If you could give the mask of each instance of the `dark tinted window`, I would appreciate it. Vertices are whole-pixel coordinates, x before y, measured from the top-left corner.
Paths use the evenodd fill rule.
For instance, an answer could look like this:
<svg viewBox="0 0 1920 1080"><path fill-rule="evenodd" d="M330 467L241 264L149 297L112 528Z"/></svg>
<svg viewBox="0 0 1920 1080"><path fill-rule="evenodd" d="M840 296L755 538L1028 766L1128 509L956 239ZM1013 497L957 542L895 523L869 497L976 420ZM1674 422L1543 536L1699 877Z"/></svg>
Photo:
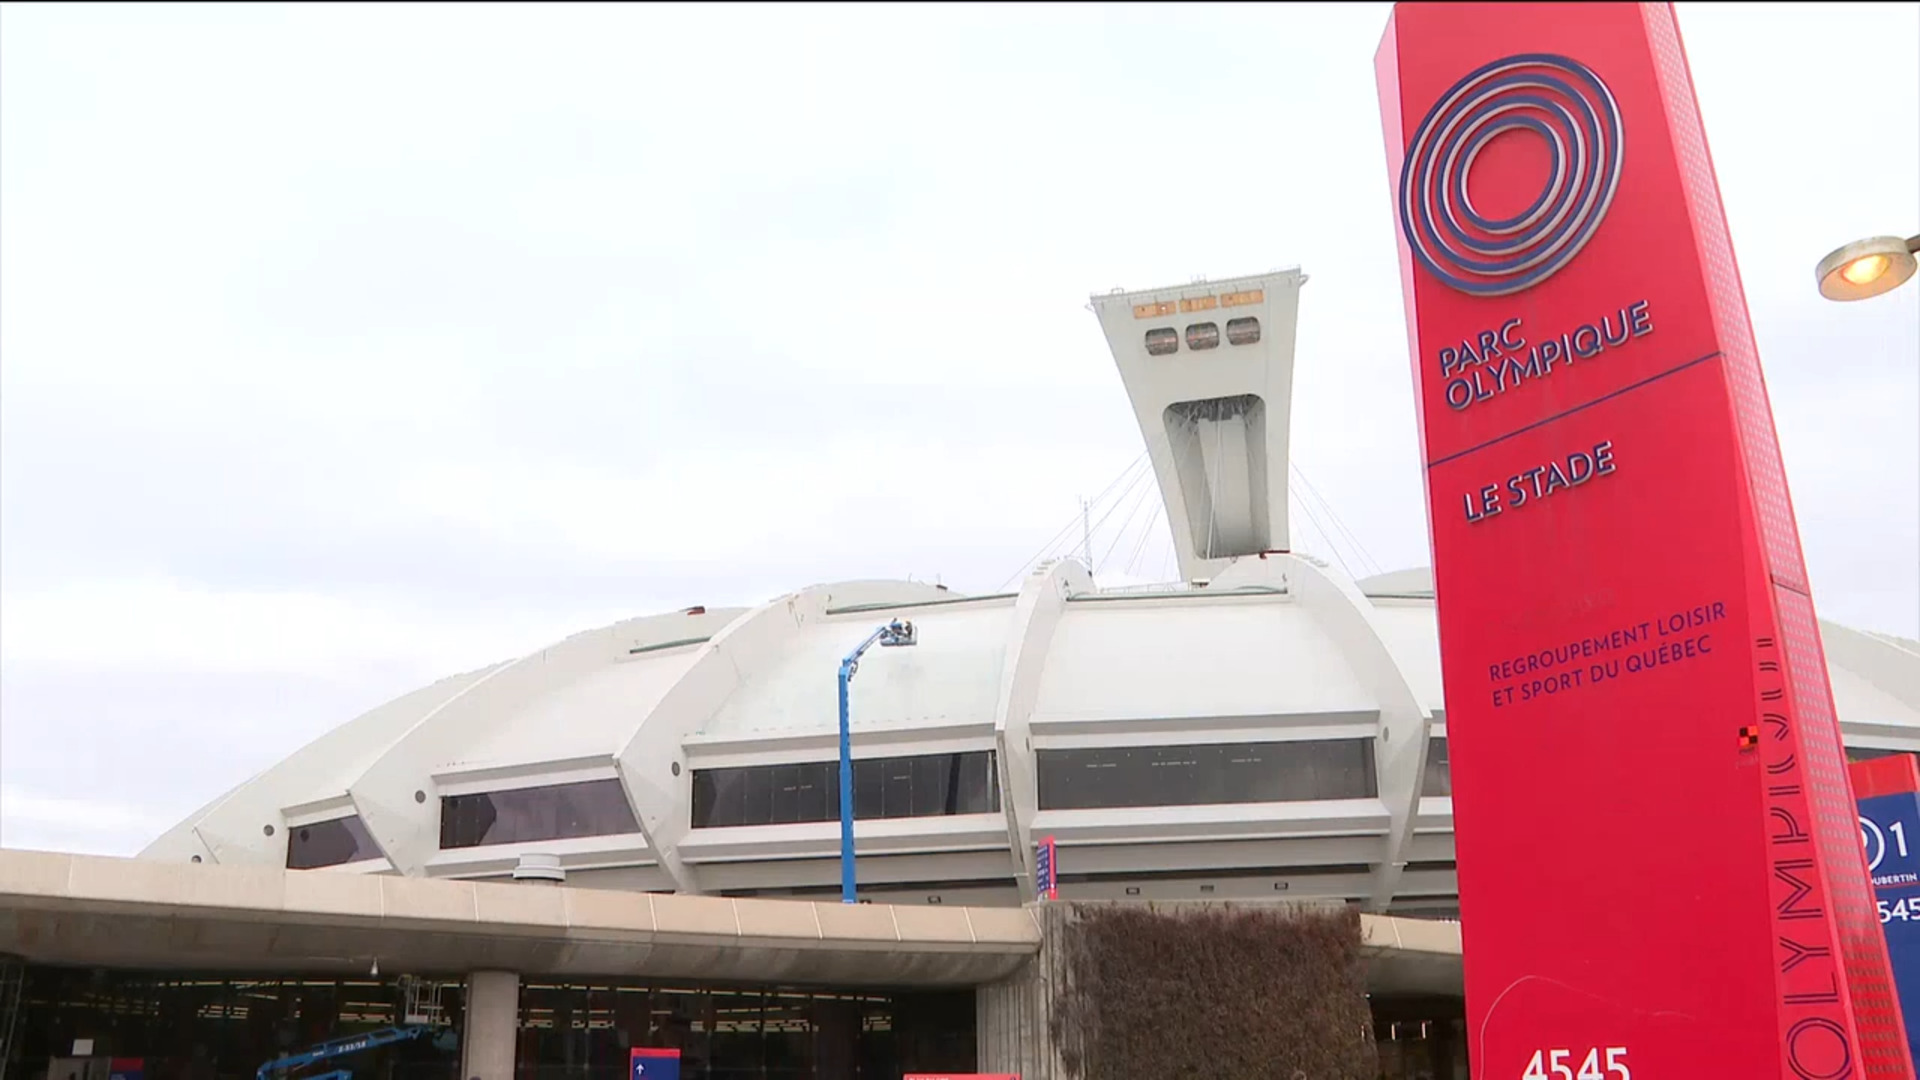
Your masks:
<svg viewBox="0 0 1920 1080"><path fill-rule="evenodd" d="M1078 809L1361 798L1377 795L1370 740L1328 741L1038 751L1039 804L1041 809Z"/></svg>
<svg viewBox="0 0 1920 1080"><path fill-rule="evenodd" d="M621 783L616 778L540 787L443 797L441 815L441 845L443 849L639 832L636 820Z"/></svg>
<svg viewBox="0 0 1920 1080"><path fill-rule="evenodd" d="M359 816L352 816L296 827L291 830L286 861L288 869L307 869L339 865L351 862L381 858L383 854L376 844Z"/></svg>
<svg viewBox="0 0 1920 1080"><path fill-rule="evenodd" d="M1349 864L1233 867L1225 868L1220 867L1172 870L1128 870L1091 873L1061 873L1057 876L1062 884L1137 882L1232 880L1249 878L1296 879L1370 873L1373 865L1365 863Z"/></svg>
<svg viewBox="0 0 1920 1080"><path fill-rule="evenodd" d="M1415 900L1402 904L1396 904L1388 909L1388 915L1409 918L1459 921L1460 913L1457 903L1449 903L1441 901L1428 901Z"/></svg>
<svg viewBox="0 0 1920 1080"><path fill-rule="evenodd" d="M1434 737L1429 740L1421 792L1422 796L1451 796L1451 782L1447 740L1443 737Z"/></svg>
<svg viewBox="0 0 1920 1080"><path fill-rule="evenodd" d="M1209 321L1186 326L1186 345L1191 350L1203 350L1218 347L1220 340L1220 333L1217 324Z"/></svg>
<svg viewBox="0 0 1920 1080"><path fill-rule="evenodd" d="M1242 345L1257 343L1262 335L1258 319L1253 317L1243 317L1229 320L1226 325L1226 331L1229 344Z"/></svg>
<svg viewBox="0 0 1920 1080"><path fill-rule="evenodd" d="M856 819L922 817L997 812L1000 804L992 752L978 752L854 761L854 810ZM693 826L699 828L833 821L839 817L838 761L786 765L698 770L693 775Z"/></svg>
<svg viewBox="0 0 1920 1080"><path fill-rule="evenodd" d="M1865 761L1902 754L1912 754L1912 751L1904 751L1881 749L1848 747L1845 751L1846 757L1849 762Z"/></svg>
<svg viewBox="0 0 1920 1080"><path fill-rule="evenodd" d="M1145 341L1148 354L1157 356L1171 354L1177 351L1179 341L1177 332L1171 328L1156 328L1146 332Z"/></svg>

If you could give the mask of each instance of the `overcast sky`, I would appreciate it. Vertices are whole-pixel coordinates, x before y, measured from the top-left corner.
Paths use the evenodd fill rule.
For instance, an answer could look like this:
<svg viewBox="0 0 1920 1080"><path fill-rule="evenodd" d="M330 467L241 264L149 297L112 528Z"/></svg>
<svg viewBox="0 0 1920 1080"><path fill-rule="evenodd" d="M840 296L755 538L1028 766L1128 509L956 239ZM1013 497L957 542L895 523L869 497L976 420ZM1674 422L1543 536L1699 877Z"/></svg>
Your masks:
<svg viewBox="0 0 1920 1080"><path fill-rule="evenodd" d="M909 575L979 592L1006 582L1144 449L1087 295L1302 265L1312 277L1302 297L1293 439L1298 464L1342 524L1296 514L1295 544L1362 570L1425 564L1427 551L1395 245L1372 63L1385 5L1205 7L36 6L0 8L0 843L129 854L198 805L336 724L400 692L619 617L691 605L752 604L815 581ZM1920 232L1920 5L1682 5L1680 12L1768 378L1821 612L1866 628L1920 635L1920 287L1856 306L1820 301L1810 271L1822 253L1860 235ZM1106 580L1168 578L1170 547L1149 500L1115 512L1093 543Z"/></svg>

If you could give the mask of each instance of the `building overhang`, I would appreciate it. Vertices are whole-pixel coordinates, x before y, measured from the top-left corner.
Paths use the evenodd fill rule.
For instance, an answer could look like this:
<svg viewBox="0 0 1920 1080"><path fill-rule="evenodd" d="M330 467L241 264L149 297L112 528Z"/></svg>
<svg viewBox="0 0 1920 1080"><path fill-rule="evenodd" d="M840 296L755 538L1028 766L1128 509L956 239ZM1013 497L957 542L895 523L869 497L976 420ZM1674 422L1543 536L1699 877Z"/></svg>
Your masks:
<svg viewBox="0 0 1920 1080"><path fill-rule="evenodd" d="M39 964L167 971L365 975L373 972L458 978L473 970L500 969L531 976L585 976L892 988L977 986L1011 976L1040 951L1040 926L1027 908L823 903L655 894L566 887L159 862L69 854L0 850L0 950ZM1373 993L1461 993L1459 925L1363 915L1363 948Z"/></svg>
<svg viewBox="0 0 1920 1080"><path fill-rule="evenodd" d="M501 969L532 975L583 975L887 987L976 985L1009 976L1039 949L1039 930L1026 910L933 906L855 905L651 894L565 887L153 862L55 853L0 851L0 949L34 963L171 970L367 975L376 961L381 972L459 977L472 970Z"/></svg>

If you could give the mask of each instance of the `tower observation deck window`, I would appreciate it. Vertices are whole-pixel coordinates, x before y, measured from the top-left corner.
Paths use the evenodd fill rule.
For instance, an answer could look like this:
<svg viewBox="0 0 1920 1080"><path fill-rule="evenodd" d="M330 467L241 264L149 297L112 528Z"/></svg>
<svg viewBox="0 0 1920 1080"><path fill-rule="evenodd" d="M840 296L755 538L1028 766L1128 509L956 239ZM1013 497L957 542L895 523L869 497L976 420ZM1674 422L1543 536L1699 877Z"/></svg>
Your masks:
<svg viewBox="0 0 1920 1080"><path fill-rule="evenodd" d="M1259 343L1261 336L1261 328L1257 318L1251 316L1231 319L1226 324L1227 339L1231 345L1243 345Z"/></svg>
<svg viewBox="0 0 1920 1080"><path fill-rule="evenodd" d="M1145 340L1146 348L1149 355L1157 356L1168 355L1177 352L1179 345L1179 335L1173 328L1163 327L1146 331Z"/></svg>
<svg viewBox="0 0 1920 1080"><path fill-rule="evenodd" d="M999 812L1000 803L994 759L991 750L854 761L853 770L855 819L926 817ZM694 828L708 828L825 822L839 819L838 762L833 761L696 770L692 782L692 819Z"/></svg>
<svg viewBox="0 0 1920 1080"><path fill-rule="evenodd" d="M1042 750L1037 753L1039 809L1062 810L1371 798L1378 795L1371 740L1326 740L1264 743Z"/></svg>
<svg viewBox="0 0 1920 1080"><path fill-rule="evenodd" d="M439 846L443 849L635 833L640 829L621 782L615 778L545 786L442 797Z"/></svg>
<svg viewBox="0 0 1920 1080"><path fill-rule="evenodd" d="M385 857L358 814L345 817L299 826L290 830L285 866L289 869L314 869Z"/></svg>
<svg viewBox="0 0 1920 1080"><path fill-rule="evenodd" d="M1203 350L1217 348L1220 342L1219 326L1211 321L1187 325L1185 333L1188 350Z"/></svg>

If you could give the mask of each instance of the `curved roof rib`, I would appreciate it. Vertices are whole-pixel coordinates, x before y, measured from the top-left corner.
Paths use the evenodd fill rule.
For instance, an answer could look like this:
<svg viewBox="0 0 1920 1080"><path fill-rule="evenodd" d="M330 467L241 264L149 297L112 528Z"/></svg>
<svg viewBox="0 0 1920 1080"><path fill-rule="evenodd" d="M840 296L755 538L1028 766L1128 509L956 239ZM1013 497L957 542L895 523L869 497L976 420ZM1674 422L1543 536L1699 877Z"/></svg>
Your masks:
<svg viewBox="0 0 1920 1080"><path fill-rule="evenodd" d="M213 862L284 866L287 846L286 810L340 799L342 816L351 811L345 806L348 783L425 715L497 669L496 665L440 680L385 703L321 735L291 755L239 785L162 835L140 853L140 857L185 861L196 855Z"/></svg>
<svg viewBox="0 0 1920 1080"><path fill-rule="evenodd" d="M1048 649L1065 611L1068 596L1094 591L1090 572L1077 561L1062 560L1037 568L1021 585L996 705L995 730L998 771L1016 881L1024 901L1038 899L1032 822L1038 811L1037 771L1031 746L1031 719L1038 702Z"/></svg>
<svg viewBox="0 0 1920 1080"><path fill-rule="evenodd" d="M805 627L824 619L830 606L905 604L950 598L948 593L933 586L901 582L850 582L810 587L756 608L741 616L701 646L687 670L638 724L616 753L618 772L650 849L679 892L696 894L701 890L694 869L680 858L680 846L691 829L691 771L686 766L683 742L701 729L752 676L769 668L798 641Z"/></svg>
<svg viewBox="0 0 1920 1080"><path fill-rule="evenodd" d="M464 761L467 749L483 738L510 730L531 706L606 667L656 649L705 640L739 615L739 608L709 612L696 610L633 619L578 634L485 674L423 716L347 786L354 805L394 868L408 874L422 874L439 847L440 786L452 766L498 764L529 777L590 764L595 754L568 761L544 761L477 763ZM609 742L596 757L610 773L617 742ZM524 731L521 739L539 741L542 731Z"/></svg>

